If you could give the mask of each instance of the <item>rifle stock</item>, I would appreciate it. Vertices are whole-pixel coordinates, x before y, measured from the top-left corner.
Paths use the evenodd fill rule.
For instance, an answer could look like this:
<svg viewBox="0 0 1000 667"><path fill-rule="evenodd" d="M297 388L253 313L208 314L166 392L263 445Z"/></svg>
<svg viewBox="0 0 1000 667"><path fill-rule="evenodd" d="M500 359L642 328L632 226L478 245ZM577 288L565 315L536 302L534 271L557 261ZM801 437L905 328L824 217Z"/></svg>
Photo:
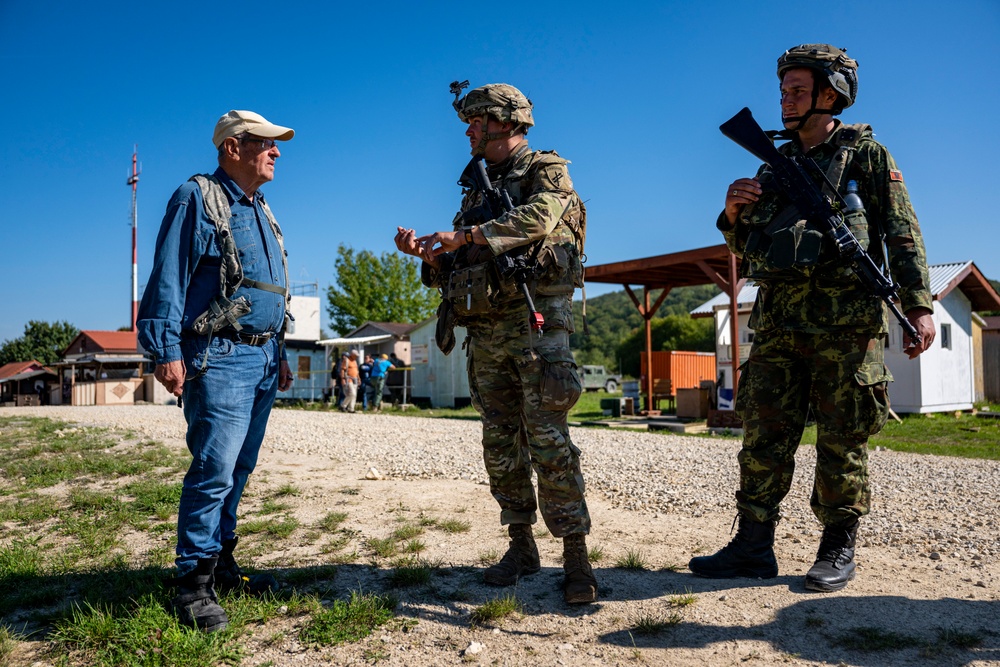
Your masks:
<svg viewBox="0 0 1000 667"><path fill-rule="evenodd" d="M809 167L812 172L825 179L825 175L808 157L797 160L778 151L769 137L754 119L750 110L745 106L741 111L720 126L720 131L727 137L768 165L773 173L775 184L805 218L831 239L840 257L852 266L855 274L870 293L881 298L914 344L921 345L921 338L915 328L900 311L895 302L899 301L898 288L877 266L845 223L841 212L847 208L841 196L834 190L835 202L826 197L803 166Z"/></svg>

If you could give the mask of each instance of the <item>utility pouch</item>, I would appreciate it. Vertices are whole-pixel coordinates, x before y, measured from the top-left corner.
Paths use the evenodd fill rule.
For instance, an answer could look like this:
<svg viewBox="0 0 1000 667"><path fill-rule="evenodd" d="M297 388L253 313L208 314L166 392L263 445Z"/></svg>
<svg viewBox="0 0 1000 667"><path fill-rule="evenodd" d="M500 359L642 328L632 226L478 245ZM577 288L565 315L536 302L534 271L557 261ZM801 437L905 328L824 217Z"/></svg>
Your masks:
<svg viewBox="0 0 1000 667"><path fill-rule="evenodd" d="M488 313L494 309L494 299L496 295L495 279L488 263L482 263L454 270L449 277L446 290L446 298L451 304L456 316L480 315Z"/></svg>
<svg viewBox="0 0 1000 667"><path fill-rule="evenodd" d="M824 236L820 231L808 227L806 220L799 220L795 224L776 231L771 234L771 244L766 256L767 263L775 269L782 270L794 267L805 267L812 266L818 261L822 247Z"/></svg>
<svg viewBox="0 0 1000 667"><path fill-rule="evenodd" d="M235 300L231 300L221 295L217 295L210 303L208 310L198 317L192 325L192 330L199 335L210 335L221 329L230 327L239 332L242 328L237 320L251 311L250 303L243 295Z"/></svg>
<svg viewBox="0 0 1000 667"><path fill-rule="evenodd" d="M456 343L454 331L456 325L456 321L454 309L450 301L443 299L437 310L437 320L435 332L435 340L438 347L445 356L449 355Z"/></svg>

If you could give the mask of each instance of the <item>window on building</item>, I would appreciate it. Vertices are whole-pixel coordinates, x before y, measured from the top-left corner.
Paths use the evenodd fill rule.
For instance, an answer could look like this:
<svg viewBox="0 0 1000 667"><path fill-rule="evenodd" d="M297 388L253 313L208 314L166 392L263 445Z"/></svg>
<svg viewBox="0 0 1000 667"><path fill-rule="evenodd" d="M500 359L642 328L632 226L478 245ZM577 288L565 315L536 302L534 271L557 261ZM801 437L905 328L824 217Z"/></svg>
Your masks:
<svg viewBox="0 0 1000 667"><path fill-rule="evenodd" d="M940 339L942 349L952 349L951 324L941 324Z"/></svg>
<svg viewBox="0 0 1000 667"><path fill-rule="evenodd" d="M298 356L298 376L300 380L310 380L311 361L311 357L304 355Z"/></svg>

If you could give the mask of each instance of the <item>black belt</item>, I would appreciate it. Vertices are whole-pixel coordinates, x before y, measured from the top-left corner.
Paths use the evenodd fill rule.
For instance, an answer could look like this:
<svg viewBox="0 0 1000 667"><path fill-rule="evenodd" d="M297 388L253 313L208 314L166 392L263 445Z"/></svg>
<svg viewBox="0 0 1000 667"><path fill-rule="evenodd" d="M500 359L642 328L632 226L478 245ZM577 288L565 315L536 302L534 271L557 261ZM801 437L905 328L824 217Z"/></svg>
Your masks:
<svg viewBox="0 0 1000 667"><path fill-rule="evenodd" d="M259 347L264 346L276 335L272 332L251 334L238 332L231 330L220 330L213 335L230 340L239 344L244 344Z"/></svg>

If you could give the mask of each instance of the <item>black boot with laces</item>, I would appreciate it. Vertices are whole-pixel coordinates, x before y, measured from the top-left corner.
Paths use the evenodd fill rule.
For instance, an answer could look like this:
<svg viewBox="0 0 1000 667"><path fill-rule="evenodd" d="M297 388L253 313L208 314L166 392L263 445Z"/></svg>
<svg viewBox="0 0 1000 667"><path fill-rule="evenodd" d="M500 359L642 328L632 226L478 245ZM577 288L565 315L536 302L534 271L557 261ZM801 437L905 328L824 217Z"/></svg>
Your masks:
<svg viewBox="0 0 1000 667"><path fill-rule="evenodd" d="M779 572L773 548L776 521L760 523L739 515L737 533L730 543L711 556L703 556L692 558L687 566L694 575L710 578L733 578L742 577L767 579L776 577Z"/></svg>
<svg viewBox="0 0 1000 667"><path fill-rule="evenodd" d="M805 588L812 590L826 592L841 590L855 577L856 566L854 560L858 521L847 527L825 526L817 555L816 561L805 577Z"/></svg>

